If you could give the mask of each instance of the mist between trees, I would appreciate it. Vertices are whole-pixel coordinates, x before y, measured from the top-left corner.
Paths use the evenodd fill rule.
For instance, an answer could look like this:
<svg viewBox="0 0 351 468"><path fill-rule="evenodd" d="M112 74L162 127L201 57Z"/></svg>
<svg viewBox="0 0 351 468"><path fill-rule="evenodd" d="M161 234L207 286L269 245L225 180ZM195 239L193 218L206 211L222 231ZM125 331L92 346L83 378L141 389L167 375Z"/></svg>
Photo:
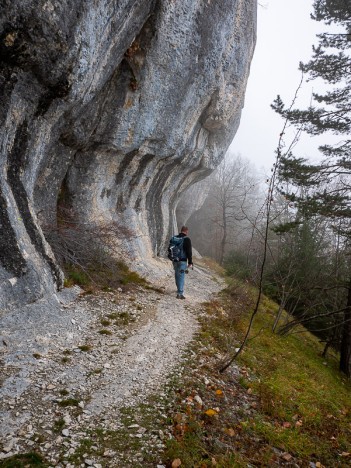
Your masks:
<svg viewBox="0 0 351 468"><path fill-rule="evenodd" d="M251 163L238 155L229 155L216 171L205 181L195 184L187 193L187 198L197 197L197 192L206 191L207 195L203 204L187 221L194 243L200 254L213 258L224 266L228 274L257 286L259 282L265 244L267 251L262 286L265 294L276 301L279 306L272 332L283 334L301 332L301 324L318 336L325 345L323 355L331 347L336 351L340 351L344 329L350 323L345 314L350 306L350 250L348 238L344 236L345 220L330 218L323 215L309 216L285 195L292 187L291 183L281 178L274 191L267 196L267 188ZM264 237L267 220L267 202L271 203L268 236ZM334 188L346 183L344 179L334 181ZM300 189L307 197L308 189ZM283 314L284 309L289 315Z"/></svg>
<svg viewBox="0 0 351 468"><path fill-rule="evenodd" d="M224 162L209 181L208 195L204 205L188 222L201 253L212 257L224 265L228 272L259 286L258 300L251 322L257 312L262 291L275 300L279 306L272 332L285 333L302 333L301 324L318 336L325 345L323 355L331 347L340 354L340 370L350 377L351 373L351 173L350 133L351 127L351 56L351 3L344 0L314 0L311 18L325 24L326 32L318 35L318 45L313 47L313 56L307 64L300 63L302 78L291 105L286 107L279 95L271 106L283 119L282 129L276 151L276 161L267 180L269 188L263 196L248 162L239 157ZM325 135L325 143L319 147L320 159L317 164L294 155L302 132L312 135ZM295 109L296 99L306 76L308 80L321 80L330 88L323 94L314 91L308 109ZM285 141L289 125L295 128L296 132L290 142ZM338 137L337 144L331 144L331 134ZM289 315L282 313L285 308Z"/></svg>
<svg viewBox="0 0 351 468"><path fill-rule="evenodd" d="M216 171L206 180L194 185L185 195L189 199L197 197L197 191L204 191L208 194L203 204L187 221L194 239L196 247L202 255L214 258L217 262L229 268L234 257L237 264L236 273L245 278L252 267L251 263L258 248L259 242L257 231L253 228L264 213L259 209L264 203L265 196L260 184L260 180L253 165L247 160L238 155L228 154Z"/></svg>

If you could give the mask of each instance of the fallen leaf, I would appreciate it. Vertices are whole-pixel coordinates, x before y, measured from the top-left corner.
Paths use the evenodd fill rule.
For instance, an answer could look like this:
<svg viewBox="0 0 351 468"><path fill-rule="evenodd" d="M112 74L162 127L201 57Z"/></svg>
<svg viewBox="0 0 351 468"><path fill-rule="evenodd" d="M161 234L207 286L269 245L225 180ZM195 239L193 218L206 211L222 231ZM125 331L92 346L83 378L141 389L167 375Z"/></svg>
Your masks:
<svg viewBox="0 0 351 468"><path fill-rule="evenodd" d="M351 455L351 453L349 452L342 452L341 455L343 457L350 457Z"/></svg>
<svg viewBox="0 0 351 468"><path fill-rule="evenodd" d="M211 461L213 466L216 466L217 464L217 463L214 457L212 457Z"/></svg>
<svg viewBox="0 0 351 468"><path fill-rule="evenodd" d="M301 427L303 424L302 420L298 420L297 422L296 420L295 427Z"/></svg>
<svg viewBox="0 0 351 468"><path fill-rule="evenodd" d="M324 468L326 467L319 462L316 462L315 466L317 467L315 468Z"/></svg>
<svg viewBox="0 0 351 468"><path fill-rule="evenodd" d="M250 388L248 388L247 392L248 394L252 394L252 389Z"/></svg>
<svg viewBox="0 0 351 468"><path fill-rule="evenodd" d="M282 458L286 461L290 461L292 459L292 455L286 452L282 454L281 458Z"/></svg>
<svg viewBox="0 0 351 468"><path fill-rule="evenodd" d="M181 461L178 457L178 459L173 460L172 464L172 468L177 468L181 465Z"/></svg>
<svg viewBox="0 0 351 468"><path fill-rule="evenodd" d="M233 428L229 428L225 430L226 434L227 434L231 437L235 436L235 432Z"/></svg>
<svg viewBox="0 0 351 468"><path fill-rule="evenodd" d="M182 422L183 418L183 415L181 413L177 413L174 417L175 418L173 418L175 422L179 423Z"/></svg>
<svg viewBox="0 0 351 468"><path fill-rule="evenodd" d="M291 423L287 422L285 422L281 425L285 428L290 428L291 427Z"/></svg>
<svg viewBox="0 0 351 468"><path fill-rule="evenodd" d="M205 413L206 415L211 417L215 415L217 415L217 411L216 411L212 409L208 409Z"/></svg>
<svg viewBox="0 0 351 468"><path fill-rule="evenodd" d="M219 389L217 389L215 393L217 393L215 394L219 396L223 395L223 391Z"/></svg>

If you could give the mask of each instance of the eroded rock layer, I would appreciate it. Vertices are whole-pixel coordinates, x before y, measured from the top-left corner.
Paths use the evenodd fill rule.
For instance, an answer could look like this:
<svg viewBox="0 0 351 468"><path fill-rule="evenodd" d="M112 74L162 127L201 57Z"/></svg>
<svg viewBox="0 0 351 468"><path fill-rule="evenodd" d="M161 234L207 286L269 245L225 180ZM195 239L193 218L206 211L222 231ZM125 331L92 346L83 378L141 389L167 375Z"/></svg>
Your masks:
<svg viewBox="0 0 351 468"><path fill-rule="evenodd" d="M143 255L160 254L175 222L174 215L179 197L190 185L208 175L221 160L238 127L256 32L256 0L94 0L2 0L0 27L1 170L0 183L0 307L5 308L20 302L30 302L52 292L62 284L62 274L40 226L56 223L58 200L63 197L77 219L101 222L116 220L132 229L136 236L128 244L133 252L143 251Z"/></svg>

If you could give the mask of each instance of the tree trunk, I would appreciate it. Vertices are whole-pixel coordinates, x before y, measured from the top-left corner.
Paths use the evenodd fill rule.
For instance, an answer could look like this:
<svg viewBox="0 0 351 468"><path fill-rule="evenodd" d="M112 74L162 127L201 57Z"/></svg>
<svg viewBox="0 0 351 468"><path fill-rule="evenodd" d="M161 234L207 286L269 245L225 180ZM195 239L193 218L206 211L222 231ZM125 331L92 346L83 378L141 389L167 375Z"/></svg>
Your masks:
<svg viewBox="0 0 351 468"><path fill-rule="evenodd" d="M220 245L220 251L219 264L222 265L223 265L224 259L224 255L226 243L227 233L226 213L226 211L227 210L223 209L223 220L222 218L223 226L223 233Z"/></svg>
<svg viewBox="0 0 351 468"><path fill-rule="evenodd" d="M350 280L348 289L348 293L347 304L346 309L344 313L344 319L342 337L340 352L340 370L344 373L349 377L351 376L351 280Z"/></svg>

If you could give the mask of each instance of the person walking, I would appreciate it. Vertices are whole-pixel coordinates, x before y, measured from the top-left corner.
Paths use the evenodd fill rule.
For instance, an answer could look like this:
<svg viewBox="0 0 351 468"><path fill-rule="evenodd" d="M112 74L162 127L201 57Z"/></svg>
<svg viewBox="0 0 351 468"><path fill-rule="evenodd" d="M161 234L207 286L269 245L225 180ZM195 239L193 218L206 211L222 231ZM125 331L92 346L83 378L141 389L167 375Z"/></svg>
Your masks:
<svg viewBox="0 0 351 468"><path fill-rule="evenodd" d="M179 261L174 261L173 265L175 273L175 280L177 288L177 299L185 299L184 292L185 274L189 267L193 267L192 256L192 247L191 240L188 236L189 228L183 225L180 232L176 237L182 239L183 239L181 253Z"/></svg>

